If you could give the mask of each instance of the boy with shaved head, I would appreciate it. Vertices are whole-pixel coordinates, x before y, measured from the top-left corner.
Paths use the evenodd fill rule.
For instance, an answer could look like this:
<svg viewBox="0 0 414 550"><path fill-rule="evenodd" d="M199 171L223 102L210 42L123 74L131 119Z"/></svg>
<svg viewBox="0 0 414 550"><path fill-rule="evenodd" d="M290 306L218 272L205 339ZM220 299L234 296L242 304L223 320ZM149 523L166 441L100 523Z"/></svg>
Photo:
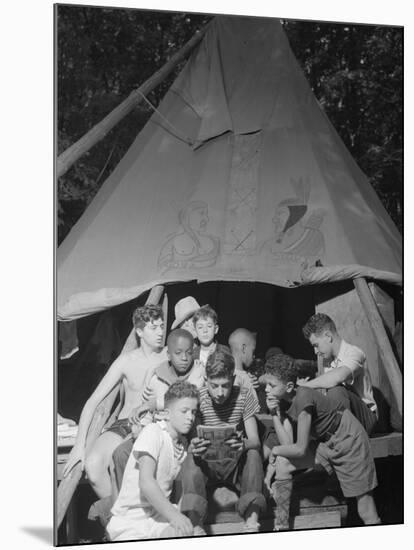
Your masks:
<svg viewBox="0 0 414 550"><path fill-rule="evenodd" d="M256 334L244 328L238 328L232 332L229 338L229 345L235 360L235 370L241 370L248 369L252 364L254 360L254 356L256 345Z"/></svg>
<svg viewBox="0 0 414 550"><path fill-rule="evenodd" d="M264 389L259 383L258 377L250 370L255 364L256 334L244 328L238 328L231 333L229 340L230 349L235 361L235 384L241 386L252 387L255 392L259 402L260 410L266 411L266 399Z"/></svg>

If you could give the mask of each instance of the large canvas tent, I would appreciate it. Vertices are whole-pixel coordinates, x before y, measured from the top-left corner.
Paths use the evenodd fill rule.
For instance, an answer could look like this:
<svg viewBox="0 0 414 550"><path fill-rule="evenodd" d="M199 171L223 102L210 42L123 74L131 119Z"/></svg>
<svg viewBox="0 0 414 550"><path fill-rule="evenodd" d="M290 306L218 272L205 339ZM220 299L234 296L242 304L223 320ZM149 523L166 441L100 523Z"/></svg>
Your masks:
<svg viewBox="0 0 414 550"><path fill-rule="evenodd" d="M229 17L218 17L213 20L200 44L154 114L79 221L59 248L57 258L57 281L58 315L60 320L72 320L129 300L155 285L174 281L199 280L261 281L286 287L333 279L336 273L345 278L360 272L382 280L399 281L401 272L401 237L375 192L346 149L315 98L292 53L280 22L272 19ZM311 269L317 263L326 269Z"/></svg>
<svg viewBox="0 0 414 550"><path fill-rule="evenodd" d="M57 256L57 289L58 319L64 324L127 302L162 284L215 281L271 284L284 289L284 301L291 301L284 323L303 318L296 313L304 304L302 290L312 284L312 309L332 314L343 336L364 349L373 382L393 410L392 427L401 429L401 374L387 342L395 327L392 285L401 286L402 245L400 235L369 182L350 155L315 98L291 50L280 22L273 19L219 16L210 23L204 37L139 136L60 247ZM65 495L61 509L68 503Z"/></svg>

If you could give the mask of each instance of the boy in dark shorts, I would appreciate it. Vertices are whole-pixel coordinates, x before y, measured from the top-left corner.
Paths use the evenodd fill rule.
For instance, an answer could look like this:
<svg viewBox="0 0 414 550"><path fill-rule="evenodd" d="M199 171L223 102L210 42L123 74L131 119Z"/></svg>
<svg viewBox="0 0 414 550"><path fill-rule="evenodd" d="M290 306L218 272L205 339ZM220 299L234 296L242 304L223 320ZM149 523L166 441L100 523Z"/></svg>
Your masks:
<svg viewBox="0 0 414 550"><path fill-rule="evenodd" d="M270 466L275 468L274 496L276 504L275 530L288 529L290 496L292 488L292 470L318 465L331 473L335 472L345 497L356 497L358 513L365 524L380 524L372 492L377 485L375 466L367 433L359 422L348 409L341 410L328 398L315 389L296 386L297 368L293 359L286 355L278 355L270 358L265 364L265 374L260 381L266 383L267 398L279 444L272 446L269 459ZM280 409L280 402L286 402L290 405L286 412L286 418L297 425L296 443L290 442L292 435ZM317 445L314 452L310 441L311 435ZM268 446L272 445L269 438Z"/></svg>
<svg viewBox="0 0 414 550"><path fill-rule="evenodd" d="M238 511L245 521L244 532L257 532L259 528L258 517L265 508L266 504L263 494L263 466L260 450L260 443L255 415L260 409L253 388L234 385L235 361L229 353L217 352L209 357L206 368L207 385L199 390L199 411L196 423L213 427L236 426L236 433L224 442L224 446L228 445L231 450L226 457L209 457L208 449L209 441L200 437L194 437L191 441L189 454L180 474L182 489L181 511L189 517L195 527L194 533L201 534L207 511L207 485L211 486L223 484L234 487L240 492Z"/></svg>

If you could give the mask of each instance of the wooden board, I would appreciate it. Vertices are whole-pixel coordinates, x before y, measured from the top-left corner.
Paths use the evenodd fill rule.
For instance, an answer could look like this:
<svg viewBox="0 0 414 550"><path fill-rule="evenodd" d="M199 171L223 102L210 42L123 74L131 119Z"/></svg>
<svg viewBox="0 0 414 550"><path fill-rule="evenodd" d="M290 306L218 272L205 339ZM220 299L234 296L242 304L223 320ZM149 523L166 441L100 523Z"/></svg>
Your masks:
<svg viewBox="0 0 414 550"><path fill-rule="evenodd" d="M402 433L396 432L392 432L392 433L380 436L372 437L370 439L371 446L374 458L383 458L389 456L398 456L403 454L403 437Z"/></svg>
<svg viewBox="0 0 414 550"><path fill-rule="evenodd" d="M220 523L216 524L206 525L205 528L207 535L233 534L238 534L243 533L243 526L244 524L242 520L241 522L231 523Z"/></svg>
<svg viewBox="0 0 414 550"><path fill-rule="evenodd" d="M341 527L341 517L339 511L329 511L327 512L321 512L313 514L296 516L294 519L293 526L294 530L305 529L311 529L335 527Z"/></svg>
<svg viewBox="0 0 414 550"><path fill-rule="evenodd" d="M321 512L300 516L294 516L292 525L294 531L295 530L329 528L341 527L341 514L337 511L330 511L326 512ZM205 527L207 535L240 534L243 534L243 529L244 525L243 521L233 521L235 522L218 523L207 525ZM261 521L260 532L273 532L273 520ZM276 532L274 536L278 536Z"/></svg>

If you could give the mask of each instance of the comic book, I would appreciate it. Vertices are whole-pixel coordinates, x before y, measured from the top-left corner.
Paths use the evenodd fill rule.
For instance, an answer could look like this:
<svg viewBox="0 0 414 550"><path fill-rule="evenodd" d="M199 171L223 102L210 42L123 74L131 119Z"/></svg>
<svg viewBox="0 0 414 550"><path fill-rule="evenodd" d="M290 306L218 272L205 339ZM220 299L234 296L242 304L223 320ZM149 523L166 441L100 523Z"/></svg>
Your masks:
<svg viewBox="0 0 414 550"><path fill-rule="evenodd" d="M203 456L203 459L209 461L220 461L226 459L237 459L240 454L240 451L233 449L228 445L225 442L237 433L236 425L227 424L222 426L215 426L197 425L197 437L209 440L210 444L206 452Z"/></svg>

